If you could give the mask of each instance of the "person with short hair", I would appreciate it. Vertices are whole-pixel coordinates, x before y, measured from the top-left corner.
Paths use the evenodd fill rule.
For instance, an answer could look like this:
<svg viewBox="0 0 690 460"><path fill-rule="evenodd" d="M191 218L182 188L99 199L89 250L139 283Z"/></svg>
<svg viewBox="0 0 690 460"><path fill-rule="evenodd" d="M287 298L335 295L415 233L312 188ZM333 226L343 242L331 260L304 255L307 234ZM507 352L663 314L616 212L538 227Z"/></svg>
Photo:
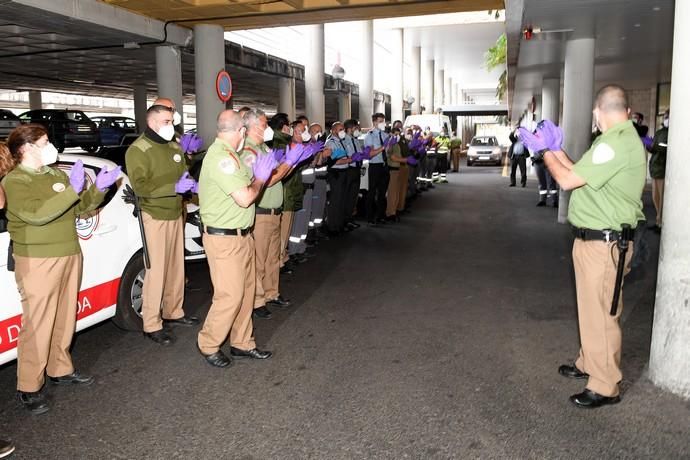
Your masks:
<svg viewBox="0 0 690 460"><path fill-rule="evenodd" d="M386 126L384 113L374 113L372 117L373 129L368 132L365 138L364 145L371 148L368 169L367 217L369 225L381 224L386 223L385 217L386 205L386 193L388 188L389 176L385 148L385 143L389 136L385 131Z"/></svg>
<svg viewBox="0 0 690 460"><path fill-rule="evenodd" d="M655 224L650 227L657 233L661 231L662 224L664 187L666 166L667 147L668 141L669 109L664 114L662 124L664 125L655 133L650 150L651 156L649 162L649 170L652 181L652 197L654 206L656 211Z"/></svg>
<svg viewBox="0 0 690 460"><path fill-rule="evenodd" d="M572 190L568 212L568 220L574 228L575 238L572 251L575 275L581 349L575 363L560 366L558 370L562 376L587 380L585 391L570 396L570 401L578 407L589 408L618 403L620 399L619 383L623 378L620 366L622 334L619 322L623 307L621 292L615 315L611 314L618 264L622 253L617 247L619 238L628 237L623 232L624 225L634 229L644 217L641 198L646 180L646 153L633 123L628 119L629 107L625 90L617 85L606 85L597 94L593 113L595 122L602 132L579 161L573 163L561 147L562 131L550 122L541 122L536 137L523 127L520 131L521 138L537 157L542 157L551 174L564 190ZM624 261L627 274L634 249L630 240L630 248Z"/></svg>

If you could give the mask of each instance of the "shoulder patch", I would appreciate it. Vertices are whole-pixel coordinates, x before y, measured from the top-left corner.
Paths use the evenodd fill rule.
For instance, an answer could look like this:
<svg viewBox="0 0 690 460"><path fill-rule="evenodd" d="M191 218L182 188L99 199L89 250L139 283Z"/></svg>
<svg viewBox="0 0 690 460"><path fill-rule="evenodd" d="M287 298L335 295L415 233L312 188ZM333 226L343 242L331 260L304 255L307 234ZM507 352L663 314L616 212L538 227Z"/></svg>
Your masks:
<svg viewBox="0 0 690 460"><path fill-rule="evenodd" d="M247 167L251 169L256 160L257 157L255 153L254 153L247 152L243 155L242 160Z"/></svg>
<svg viewBox="0 0 690 460"><path fill-rule="evenodd" d="M144 138L140 137L131 144L131 146L137 148L143 152L147 151L148 149L152 147L151 143Z"/></svg>
<svg viewBox="0 0 690 460"><path fill-rule="evenodd" d="M593 164L602 164L607 162L611 160L615 157L615 151L606 143L602 142L595 148L592 154L592 160Z"/></svg>
<svg viewBox="0 0 690 460"><path fill-rule="evenodd" d="M231 175L235 173L237 169L236 163L233 158L225 158L220 160L218 164L219 170L225 174Z"/></svg>

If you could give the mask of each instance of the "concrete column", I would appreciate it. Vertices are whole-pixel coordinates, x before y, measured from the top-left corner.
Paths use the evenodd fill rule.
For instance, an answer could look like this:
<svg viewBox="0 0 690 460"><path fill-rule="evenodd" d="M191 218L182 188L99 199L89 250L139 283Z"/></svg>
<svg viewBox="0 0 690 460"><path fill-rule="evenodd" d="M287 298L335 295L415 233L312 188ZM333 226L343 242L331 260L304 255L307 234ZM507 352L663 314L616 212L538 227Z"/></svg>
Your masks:
<svg viewBox="0 0 690 460"><path fill-rule="evenodd" d="M451 105L452 103L452 78L447 75L447 72L446 74L444 84L444 89L443 93L444 95L443 100L443 104L446 105Z"/></svg>
<svg viewBox="0 0 690 460"><path fill-rule="evenodd" d="M224 29L217 25L200 24L194 26L195 68L196 110L197 131L204 141L205 145L209 146L216 138L216 124L219 113L225 109L225 104L219 99L216 89L216 81L218 73L225 69Z"/></svg>
<svg viewBox="0 0 690 460"><path fill-rule="evenodd" d="M411 59L412 67L410 83L411 89L411 95L414 99L411 109L412 114L420 114L421 96L421 47L416 46L412 48Z"/></svg>
<svg viewBox="0 0 690 460"><path fill-rule="evenodd" d="M348 119L352 118L351 107L351 94L348 90L347 92L339 92L337 97L338 113L338 120L343 122Z"/></svg>
<svg viewBox="0 0 690 460"><path fill-rule="evenodd" d="M374 112L377 113L381 113L385 114L385 97L382 95L377 96L379 97L375 97L374 102Z"/></svg>
<svg viewBox="0 0 690 460"><path fill-rule="evenodd" d="M438 111L443 104L444 98L445 70L441 69L438 61L435 61L434 70L434 107L433 112Z"/></svg>
<svg viewBox="0 0 690 460"><path fill-rule="evenodd" d="M309 49L307 56L307 61L305 67L305 99L306 115L312 123L316 122L324 126L325 120L324 74L324 24L313 25L305 26Z"/></svg>
<svg viewBox="0 0 690 460"><path fill-rule="evenodd" d="M158 97L163 97L172 99L178 112L183 116L183 93L182 86L181 53L178 47L172 46L156 46L156 69L157 73ZM215 75L214 77L214 86L215 84ZM181 123L184 124L184 118Z"/></svg>
<svg viewBox="0 0 690 460"><path fill-rule="evenodd" d="M362 127L367 128L372 126L371 116L374 112L373 75L373 47L374 37L372 20L361 22L362 32L362 48L361 53L362 73L360 78L359 91L359 120Z"/></svg>
<svg viewBox="0 0 690 460"><path fill-rule="evenodd" d="M278 112L282 112L288 114L288 118L292 121L295 120L296 112L295 79L290 77L279 77L279 97Z"/></svg>
<svg viewBox="0 0 690 460"><path fill-rule="evenodd" d="M690 2L678 1L675 5L675 14L672 71L672 81L679 83L672 85L670 105L671 106L665 182L664 209L655 304L649 368L650 379L660 387L690 399L690 309L688 304L690 297L690 284L687 279L690 272L690 240L687 236L687 230L690 225L690 197L687 193L687 185L690 181L690 172L684 155L690 142L690 107L687 103L690 98L690 87L684 83L690 80L690 61L686 58L690 52Z"/></svg>
<svg viewBox="0 0 690 460"><path fill-rule="evenodd" d="M42 109L42 93L39 91L35 91L33 90L28 92L29 100L29 109L32 110L38 110Z"/></svg>
<svg viewBox="0 0 690 460"><path fill-rule="evenodd" d="M595 38L578 38L570 40L566 43L564 78L564 102L563 113L564 147L569 156L573 161L577 161L591 145L591 132L594 74L594 60ZM568 207L570 192L562 192L559 200L558 223L567 223Z"/></svg>
<svg viewBox="0 0 690 460"><path fill-rule="evenodd" d="M135 119L137 124L137 128L140 133L144 131L146 127L146 112L148 107L147 94L147 89L146 85L137 85L134 87L133 96Z"/></svg>
<svg viewBox="0 0 690 460"><path fill-rule="evenodd" d="M422 97L421 105L425 107L424 113L433 113L434 105L434 60L426 60L424 63L424 67L421 75Z"/></svg>
<svg viewBox="0 0 690 460"><path fill-rule="evenodd" d="M559 125L560 107L560 78L549 78L543 80L541 108L542 119L547 119Z"/></svg>
<svg viewBox="0 0 690 460"><path fill-rule="evenodd" d="M460 84L458 83L454 83L453 86L453 102L451 102L455 105L460 105L462 101L461 102L460 93Z"/></svg>
<svg viewBox="0 0 690 460"><path fill-rule="evenodd" d="M404 43L404 33L403 29L396 29L392 31L393 33L391 48L393 61L395 66L391 74L393 77L391 84L391 121L398 120L404 121L403 116L404 81L403 80L405 72L404 71L403 51Z"/></svg>

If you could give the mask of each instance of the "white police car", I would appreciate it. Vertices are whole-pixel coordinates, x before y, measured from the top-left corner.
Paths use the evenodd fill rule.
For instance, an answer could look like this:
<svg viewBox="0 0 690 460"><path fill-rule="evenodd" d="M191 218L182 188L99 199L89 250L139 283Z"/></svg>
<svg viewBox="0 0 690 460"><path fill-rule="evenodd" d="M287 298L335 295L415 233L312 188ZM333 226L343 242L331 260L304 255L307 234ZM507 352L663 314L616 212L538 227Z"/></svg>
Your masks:
<svg viewBox="0 0 690 460"><path fill-rule="evenodd" d="M145 270L142 255L142 242L137 220L133 213L133 207L122 200L123 188L130 183L126 175L121 173L116 190L113 186L100 209L79 217L76 224L84 259L82 282L78 298L77 321L76 330L81 330L111 318L117 326L127 330L141 330L141 296ZM13 273L7 270L9 234L3 230L0 234L0 290L2 301L0 305L0 365L16 358L16 348L21 322L21 304ZM205 259L198 222L198 207L188 204L188 215L185 230L185 260ZM101 168L114 169L115 163L93 156L64 154L59 156L58 167L68 172L78 159L83 160L88 184L92 184Z"/></svg>

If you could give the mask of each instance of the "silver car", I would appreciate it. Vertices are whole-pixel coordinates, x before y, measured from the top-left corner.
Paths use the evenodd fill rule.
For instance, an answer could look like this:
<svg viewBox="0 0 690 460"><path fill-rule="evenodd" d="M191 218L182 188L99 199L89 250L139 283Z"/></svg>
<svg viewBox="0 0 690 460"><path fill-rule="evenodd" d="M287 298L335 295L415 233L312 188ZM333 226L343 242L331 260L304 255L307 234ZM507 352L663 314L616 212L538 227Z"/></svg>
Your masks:
<svg viewBox="0 0 690 460"><path fill-rule="evenodd" d="M467 165L471 166L475 163L492 163L496 165L500 165L502 161L503 153L496 137L494 136L475 136L468 145L467 160Z"/></svg>
<svg viewBox="0 0 690 460"><path fill-rule="evenodd" d="M11 131L19 125L21 124L19 117L12 113L10 110L0 109L0 139L6 139Z"/></svg>

